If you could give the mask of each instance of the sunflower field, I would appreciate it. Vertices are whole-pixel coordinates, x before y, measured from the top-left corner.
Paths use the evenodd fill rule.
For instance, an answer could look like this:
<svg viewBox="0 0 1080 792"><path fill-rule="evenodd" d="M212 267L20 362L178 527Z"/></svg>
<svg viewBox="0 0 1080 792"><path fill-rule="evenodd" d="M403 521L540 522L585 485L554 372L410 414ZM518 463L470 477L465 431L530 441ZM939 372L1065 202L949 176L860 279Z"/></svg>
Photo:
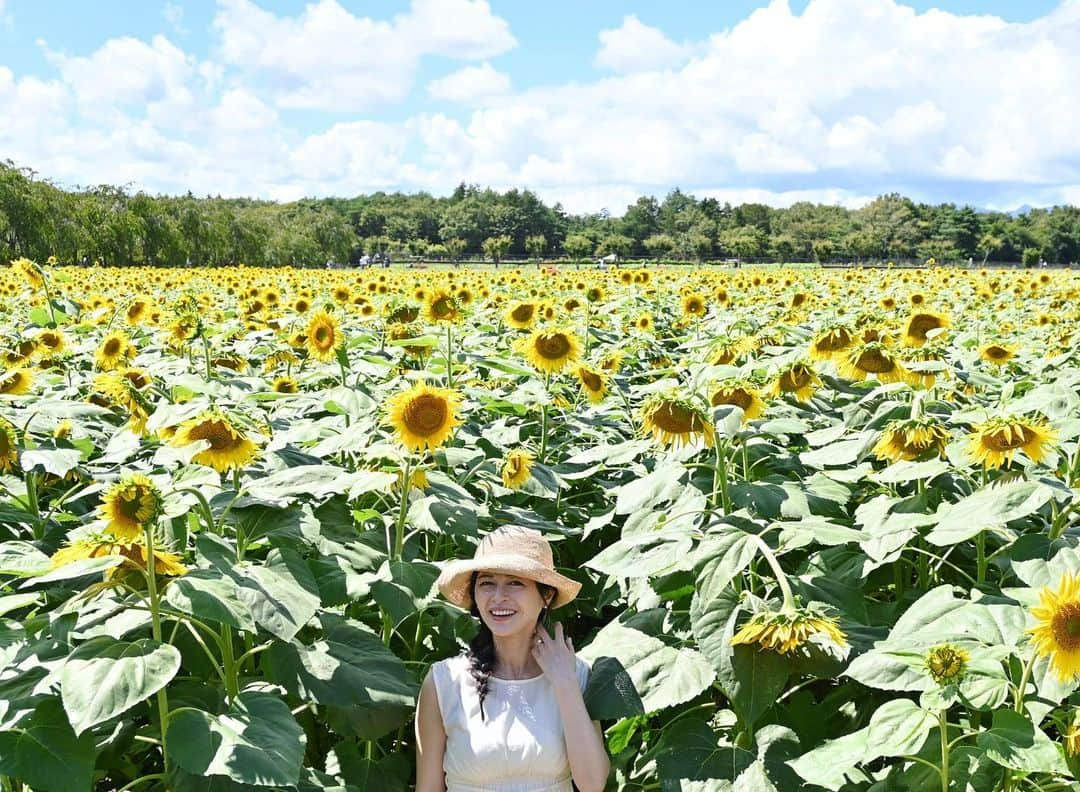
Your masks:
<svg viewBox="0 0 1080 792"><path fill-rule="evenodd" d="M501 524L536 527L551 540L559 570L584 584L579 598L556 614L592 668L585 703L604 727L614 790L940 790L950 792L1075 789L1080 770L1080 358L1077 329L1080 276L1070 271L731 269L688 268L586 271L549 266L508 270L77 269L18 260L0 270L0 790L409 790L414 776L413 717L420 683L432 662L458 653L477 630L472 616L437 596L433 583L446 560L471 556L480 537Z"/></svg>

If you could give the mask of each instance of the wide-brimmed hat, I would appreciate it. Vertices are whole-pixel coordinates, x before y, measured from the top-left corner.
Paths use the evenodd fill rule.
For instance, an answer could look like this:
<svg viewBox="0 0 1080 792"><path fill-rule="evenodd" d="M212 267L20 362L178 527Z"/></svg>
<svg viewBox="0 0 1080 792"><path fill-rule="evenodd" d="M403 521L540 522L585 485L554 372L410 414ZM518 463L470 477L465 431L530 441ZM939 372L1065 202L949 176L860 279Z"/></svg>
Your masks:
<svg viewBox="0 0 1080 792"><path fill-rule="evenodd" d="M446 599L466 609L471 607L473 600L469 585L471 573L480 570L520 576L544 583L558 590L550 606L553 609L572 601L578 594L581 584L555 571L552 551L548 542L538 530L517 526L503 526L487 534L478 546L473 558L452 561L443 568L437 580L438 588Z"/></svg>

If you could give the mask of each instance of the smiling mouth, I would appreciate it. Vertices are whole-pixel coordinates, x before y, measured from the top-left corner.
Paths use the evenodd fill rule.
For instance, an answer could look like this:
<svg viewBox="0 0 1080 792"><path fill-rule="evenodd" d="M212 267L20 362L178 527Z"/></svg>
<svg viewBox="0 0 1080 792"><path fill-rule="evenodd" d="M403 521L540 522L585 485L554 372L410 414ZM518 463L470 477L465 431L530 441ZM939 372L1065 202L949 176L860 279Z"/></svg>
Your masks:
<svg viewBox="0 0 1080 792"><path fill-rule="evenodd" d="M493 611L489 611L491 616L497 619L504 619L509 618L516 614L516 611L497 612Z"/></svg>

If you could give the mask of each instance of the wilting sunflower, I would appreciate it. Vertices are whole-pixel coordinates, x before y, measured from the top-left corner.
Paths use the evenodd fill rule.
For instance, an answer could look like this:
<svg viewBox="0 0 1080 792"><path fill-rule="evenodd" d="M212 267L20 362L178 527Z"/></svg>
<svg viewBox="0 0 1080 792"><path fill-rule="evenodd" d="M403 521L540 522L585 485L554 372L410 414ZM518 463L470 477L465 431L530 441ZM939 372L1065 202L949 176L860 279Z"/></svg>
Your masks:
<svg viewBox="0 0 1080 792"><path fill-rule="evenodd" d="M530 452L524 449L514 449L507 453L501 472L501 476L504 486L513 490L519 489L531 476L531 471L533 456Z"/></svg>
<svg viewBox="0 0 1080 792"><path fill-rule="evenodd" d="M742 380L725 380L714 389L710 401L712 406L731 405L739 407L744 411L742 419L744 423L760 416L766 405L759 392L746 381Z"/></svg>
<svg viewBox="0 0 1080 792"><path fill-rule="evenodd" d="M965 674L971 655L965 650L950 644L943 644L934 647L927 652L924 660L924 664L927 671L938 685L947 685L959 682Z"/></svg>
<svg viewBox="0 0 1080 792"><path fill-rule="evenodd" d="M681 305L683 315L687 317L694 317L699 318L705 315L707 308L706 300L703 295L696 293L689 293L682 298Z"/></svg>
<svg viewBox="0 0 1080 792"><path fill-rule="evenodd" d="M608 379L607 375L589 366L582 365L577 367L575 372L589 403L596 404L601 403L607 394L608 384Z"/></svg>
<svg viewBox="0 0 1080 792"><path fill-rule="evenodd" d="M673 393L652 395L646 402L641 411L641 421L643 430L653 435L654 439L664 445L677 448L682 444L689 444L700 435L707 447L712 447L715 430L711 421L701 409L688 400Z"/></svg>
<svg viewBox="0 0 1080 792"><path fill-rule="evenodd" d="M944 456L944 448L950 437L948 430L940 420L931 416L924 416L913 419L898 419L888 422L881 437L871 452L879 459L892 461L915 460L924 454L931 451L940 456Z"/></svg>
<svg viewBox="0 0 1080 792"><path fill-rule="evenodd" d="M560 372L578 360L581 353L580 343L573 332L563 329L553 329L551 330L536 330L520 344L519 348L532 365L541 371L554 374Z"/></svg>
<svg viewBox="0 0 1080 792"><path fill-rule="evenodd" d="M979 354L982 359L994 365L1002 365L1008 362L1014 358L1017 350L1016 345L1007 345L993 342L985 344L979 348Z"/></svg>
<svg viewBox="0 0 1080 792"><path fill-rule="evenodd" d="M0 416L0 472L9 473L14 468L18 461L18 451L16 431L14 425Z"/></svg>
<svg viewBox="0 0 1080 792"><path fill-rule="evenodd" d="M974 426L969 437L970 441L967 450L972 459L987 468L999 468L1011 462L1016 450L1022 450L1034 464L1041 462L1050 446L1056 439L1056 434L1044 420L1018 416L992 418L986 422Z"/></svg>
<svg viewBox="0 0 1080 792"><path fill-rule="evenodd" d="M130 541L141 535L143 529L154 522L161 512L163 505L161 493L148 477L140 473L134 473L124 477L107 491L99 508L99 514L107 523L106 529L121 541Z"/></svg>
<svg viewBox="0 0 1080 792"><path fill-rule="evenodd" d="M44 286L44 278L42 268L31 260L26 258L19 258L11 262L12 270L25 279L28 284L35 290L40 289Z"/></svg>
<svg viewBox="0 0 1080 792"><path fill-rule="evenodd" d="M324 310L320 310L311 317L306 329L306 346L309 356L323 362L328 362L334 359L337 349L343 342L338 323L335 317Z"/></svg>
<svg viewBox="0 0 1080 792"><path fill-rule="evenodd" d="M51 567L57 568L82 559L110 556L121 556L125 558L124 565L106 570L104 576L106 580L112 579L122 567L133 567L145 570L147 565L146 545L142 541L126 542L114 542L103 537L96 540L81 540L68 545L57 551L51 558ZM183 576L188 570L176 554L154 548L155 574L169 576Z"/></svg>
<svg viewBox="0 0 1080 792"><path fill-rule="evenodd" d="M951 326L951 320L945 315L929 311L919 311L910 316L904 330L904 342L911 346L922 346L928 340L927 333L938 328L947 328Z"/></svg>
<svg viewBox="0 0 1080 792"><path fill-rule="evenodd" d="M510 326L519 329L527 329L531 327L535 321L537 310L537 306L535 302L522 301L514 304L507 310L504 316L505 322Z"/></svg>
<svg viewBox="0 0 1080 792"><path fill-rule="evenodd" d="M210 447L195 454L193 458L194 462L212 467L219 472L241 468L253 460L257 454L257 445L239 429L234 426L227 416L215 410L210 410L180 425L171 440L172 446L184 446L203 439L210 443Z"/></svg>
<svg viewBox="0 0 1080 792"><path fill-rule="evenodd" d="M847 379L859 381L873 378L883 383L908 381L909 373L904 367L897 356L891 352L885 345L879 342L871 342L852 347L836 360L837 370L839 374Z"/></svg>
<svg viewBox="0 0 1080 792"><path fill-rule="evenodd" d="M823 331L817 335L811 343L810 350L810 359L822 361L832 359L850 347L854 339L853 334L846 326L834 326Z"/></svg>
<svg viewBox="0 0 1080 792"><path fill-rule="evenodd" d="M731 645L753 645L782 654L788 654L794 652L807 643L811 636L819 633L826 636L839 647L847 646L846 636L833 618L815 610L805 609L789 612L771 611L754 614L731 639Z"/></svg>
<svg viewBox="0 0 1080 792"><path fill-rule="evenodd" d="M709 351L708 360L711 365L728 365L733 363L747 351L747 340L724 335L715 339Z"/></svg>
<svg viewBox="0 0 1080 792"><path fill-rule="evenodd" d="M106 371L110 371L126 364L133 349L127 336L123 332L115 331L108 334L101 343L95 353L95 358L98 368Z"/></svg>
<svg viewBox="0 0 1080 792"><path fill-rule="evenodd" d="M298 390L298 384L296 379L290 376L283 376L275 379L272 385L272 391L284 394L295 394Z"/></svg>
<svg viewBox="0 0 1080 792"><path fill-rule="evenodd" d="M1080 577L1071 572L1067 572L1060 578L1056 591L1047 586L1041 589L1039 593L1041 604L1030 609L1037 622L1035 626L1027 630L1032 636L1032 640L1037 656L1047 656L1060 681L1067 682L1080 675Z"/></svg>
<svg viewBox="0 0 1080 792"><path fill-rule="evenodd" d="M775 397L788 392L801 402L807 402L811 397L815 389L821 385L821 381L814 370L809 364L802 362L796 362L779 371L767 390L767 395Z"/></svg>
<svg viewBox="0 0 1080 792"><path fill-rule="evenodd" d="M23 395L27 393L33 385L34 375L30 369L24 368L14 368L0 374L0 394L7 395Z"/></svg>
<svg viewBox="0 0 1080 792"><path fill-rule="evenodd" d="M457 322L461 317L461 311L457 300L451 292L444 289L439 289L432 293L426 301L426 310L429 320L436 322Z"/></svg>
<svg viewBox="0 0 1080 792"><path fill-rule="evenodd" d="M62 354L66 347L66 338L64 334L61 330L46 329L37 335L37 351L45 358L51 358Z"/></svg>
<svg viewBox="0 0 1080 792"><path fill-rule="evenodd" d="M388 422L396 431L401 442L410 450L419 451L428 448L434 450L445 443L455 427L463 422L456 416L460 398L454 391L429 386L423 382L418 382L413 387L390 398L387 406Z"/></svg>

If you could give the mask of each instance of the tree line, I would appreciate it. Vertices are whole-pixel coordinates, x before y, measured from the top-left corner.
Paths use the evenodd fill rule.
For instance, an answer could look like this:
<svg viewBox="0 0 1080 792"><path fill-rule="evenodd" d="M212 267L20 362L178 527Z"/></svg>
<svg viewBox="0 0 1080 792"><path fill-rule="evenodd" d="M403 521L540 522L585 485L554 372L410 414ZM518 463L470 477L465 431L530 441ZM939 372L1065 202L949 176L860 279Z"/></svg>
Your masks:
<svg viewBox="0 0 1080 792"><path fill-rule="evenodd" d="M704 260L716 257L784 261L877 261L900 260L1046 262L1059 265L1080 261L1080 208L1069 206L1034 209L1016 215L951 204L923 204L895 193L883 195L858 210L803 201L781 209L754 202L734 205L673 190L663 200L643 195L618 218L607 213L568 214L559 203L549 206L530 190L497 191L461 183L449 196L381 192L349 198L306 199L285 203L243 198L163 196L111 185L65 189L8 160L0 165L0 251L10 258L24 256L40 261L166 266L244 264L255 266L322 266L329 262L357 264L365 256L412 256L446 260L480 257L496 261L506 256L552 257L641 256L659 259Z"/></svg>

